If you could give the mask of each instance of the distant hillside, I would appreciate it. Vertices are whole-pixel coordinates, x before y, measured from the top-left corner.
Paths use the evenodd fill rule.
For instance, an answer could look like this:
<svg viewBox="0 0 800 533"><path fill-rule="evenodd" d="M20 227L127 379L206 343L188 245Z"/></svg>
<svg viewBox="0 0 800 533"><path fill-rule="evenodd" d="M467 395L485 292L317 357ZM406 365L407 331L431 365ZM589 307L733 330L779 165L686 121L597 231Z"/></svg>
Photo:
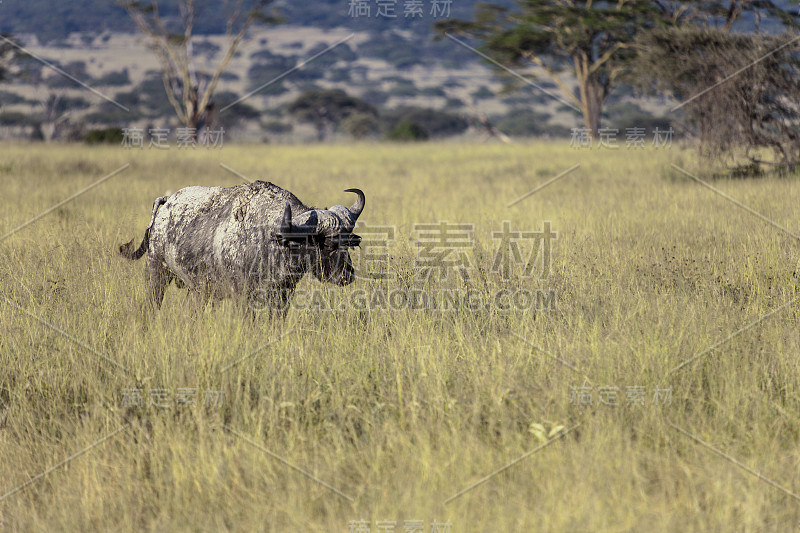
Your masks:
<svg viewBox="0 0 800 533"><path fill-rule="evenodd" d="M319 0L302 4L285 1L276 3L287 23L253 31L252 40L236 54L221 80L215 99L220 108L254 91L253 95L218 119L233 138L259 140L294 135L303 128L287 115L287 106L306 90L340 89L379 110L382 129L391 129L408 117L425 126L433 136L452 134L451 123L469 121L479 129L487 118L506 134L516 137L540 135L563 136L583 122L574 111L540 90L527 85L509 86L511 78L492 68L475 53L446 39L434 40L433 23L444 14L431 14L434 0L396 0L394 19L378 12L378 1L368 0L369 16L352 16L352 0ZM75 82L32 59L24 64L21 75L0 86L0 138L78 138L86 128L117 127L177 126L175 114L166 97L155 57L149 52L126 12L109 0L86 0L83 4L70 6L43 0L0 1L0 30L18 35L28 47L76 79L95 87L131 110L123 113L116 105L92 95ZM670 103L662 98L644 98L635 94L630 86L619 85L607 100L602 123L618 129L668 127L664 114ZM208 77L224 48L225 1L197 0L199 9L195 27L194 49L200 77ZM478 0L452 0L450 17L470 18ZM558 93L558 88L534 66L521 66L517 69L536 79L541 88ZM167 24L179 25L176 1L160 2L160 11ZM295 69L305 60L345 37L352 39L312 62ZM405 11L413 1L422 8L421 16L405 17ZM55 118L64 118L63 132L45 131ZM776 23L762 19L760 27L765 31ZM574 87L573 77L563 74L565 84ZM743 20L740 30L752 25L752 21Z"/></svg>
<svg viewBox="0 0 800 533"><path fill-rule="evenodd" d="M79 2L54 2L50 0L6 0L0 4L0 32L35 35L42 44L52 44L74 32L100 34L104 32L133 33L134 27L127 13L114 0L83 0ZM277 0L274 5L280 14L292 25L314 27L321 29L346 28L356 31L380 31L394 29L410 31L420 36L432 36L432 24L438 18L445 18L442 13L435 15L430 12L435 4L442 8L448 5L447 0L395 0L395 19L378 12L378 3L374 0L364 2L369 8L369 16L353 16L350 5L357 3L350 0ZM196 0L199 12L195 26L196 34L224 34L227 8L235 2L227 0ZM482 0L450 0L449 5L449 16L453 18L472 18L475 7ZM159 1L159 9L165 20L179 23L177 4L175 0ZM737 26L740 31L751 31L756 27L752 15L746 15ZM759 24L762 30L768 32L780 30L776 21L762 19ZM797 0L777 0L777 4L788 10L799 10ZM516 0L495 0L487 3L509 6L517 5ZM412 16L406 16L410 5L420 5L421 11Z"/></svg>
<svg viewBox="0 0 800 533"><path fill-rule="evenodd" d="M107 0L83 0L79 2L54 2L50 0L26 0L22 1L7 1L0 3L0 32L9 32L13 34L35 34L42 44L52 43L65 38L71 33L76 32L100 34L104 32L132 33L135 29L127 13L116 2ZM374 1L368 2L370 15L355 16L350 11L351 0L316 0L299 2L290 0L280 0L274 3L279 14L291 25L316 27L322 29L341 27L359 31L379 31L390 29L408 30L420 35L431 35L433 22L438 18L444 18L440 12L437 16L431 13L434 0L423 0L417 3L422 9L412 16L406 16L406 5L414 5L406 0L397 0L393 19L378 11L378 4ZM234 2L204 0L197 0L198 14L195 26L195 34L220 34L225 32L226 6ZM453 0L449 5L450 17L469 18L479 0ZM165 21L180 22L176 0L159 2L159 9ZM498 4L513 5L513 0L501 0ZM448 4L442 0L437 0L440 10Z"/></svg>

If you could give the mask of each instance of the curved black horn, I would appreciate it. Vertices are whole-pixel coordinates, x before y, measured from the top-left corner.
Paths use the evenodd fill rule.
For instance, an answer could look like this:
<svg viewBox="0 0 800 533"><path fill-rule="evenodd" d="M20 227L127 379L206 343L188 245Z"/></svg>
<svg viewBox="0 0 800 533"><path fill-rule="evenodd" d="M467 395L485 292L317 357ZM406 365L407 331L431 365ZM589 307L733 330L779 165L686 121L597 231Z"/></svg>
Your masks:
<svg viewBox="0 0 800 533"><path fill-rule="evenodd" d="M365 195L360 189L352 188L344 191L345 192L350 192L354 193L358 195L358 199L354 205L348 210L353 214L357 219L362 212L365 205Z"/></svg>
<svg viewBox="0 0 800 533"><path fill-rule="evenodd" d="M285 204L285 209L281 220L280 227L280 231L282 235L287 235L291 234L292 230L292 215L290 203L287 201Z"/></svg>

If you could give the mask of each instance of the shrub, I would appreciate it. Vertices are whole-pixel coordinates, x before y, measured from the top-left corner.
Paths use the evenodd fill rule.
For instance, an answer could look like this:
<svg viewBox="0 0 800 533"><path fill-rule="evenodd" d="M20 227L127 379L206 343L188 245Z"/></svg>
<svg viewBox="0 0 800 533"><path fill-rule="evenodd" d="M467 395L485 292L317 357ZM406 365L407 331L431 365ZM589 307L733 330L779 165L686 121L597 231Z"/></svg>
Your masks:
<svg viewBox="0 0 800 533"><path fill-rule="evenodd" d="M287 123L279 121L268 121L263 124L263 129L269 133L274 134L285 134L289 133L293 131L293 126L291 123Z"/></svg>
<svg viewBox="0 0 800 533"><path fill-rule="evenodd" d="M418 124L430 137L444 137L463 133L468 127L467 121L457 114L433 109L413 107L401 107L386 112L381 117L387 131L393 131L402 120Z"/></svg>
<svg viewBox="0 0 800 533"><path fill-rule="evenodd" d="M422 141L427 140L429 136L426 130L422 128L418 123L405 119L399 122L392 131L388 134L387 139L395 141Z"/></svg>
<svg viewBox="0 0 800 533"><path fill-rule="evenodd" d="M343 120L341 124L341 129L356 138L363 138L375 135L380 131L380 124L377 118L372 114L358 112L350 115Z"/></svg>
<svg viewBox="0 0 800 533"><path fill-rule="evenodd" d="M89 131L84 138L84 141L88 144L122 144L123 138L123 130L120 128L113 127L109 128L99 129Z"/></svg>

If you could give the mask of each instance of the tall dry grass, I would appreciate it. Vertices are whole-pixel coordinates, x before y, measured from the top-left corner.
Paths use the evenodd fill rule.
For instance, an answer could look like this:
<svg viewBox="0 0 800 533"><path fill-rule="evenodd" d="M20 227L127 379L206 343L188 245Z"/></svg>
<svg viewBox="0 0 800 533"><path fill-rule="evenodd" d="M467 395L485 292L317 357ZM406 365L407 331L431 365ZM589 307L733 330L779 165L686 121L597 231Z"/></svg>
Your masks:
<svg viewBox="0 0 800 533"><path fill-rule="evenodd" d="M796 531L800 523L800 500L716 454L717 449L795 495L800 494L800 338L797 301L729 339L732 334L799 296L800 248L794 238L670 168L671 161L692 172L697 168L690 152L672 150L576 150L557 142L507 146L458 144L301 146L226 146L216 151L128 151L115 147L4 145L0 157L1 234L128 162L130 168L0 242L0 494L48 472L0 501L0 522L11 531L346 531L361 519L378 532L378 521L394 521L396 532L418 519L429 532L434 521L450 523L453 531ZM170 286L162 310L150 319L142 314L144 262L130 263L117 256L116 245L142 236L154 197L187 185L235 185L241 180L218 166L221 162L254 179L271 180L318 207L353 201L344 188L360 187L368 194L363 223L396 227L388 268L408 283L418 252L416 222L474 223L471 286L453 277L445 283L456 292L472 288L490 294L509 284L556 291L556 308L543 310L290 310L284 323L250 322L233 302L193 310L180 290ZM504 281L491 271L494 233L506 219L521 229L539 229L547 219L559 234L548 279ZM800 187L796 178L714 181L714 186L784 227L800 233L797 211ZM509 209L509 202L578 162L578 169ZM547 442L546 446L445 504L454 495ZM179 388L196 390L194 405L177 405ZM380 283L362 280L333 293L376 288ZM144 407L124 405L136 389L143 395ZM224 393L217 405L205 405L206 390ZM654 400L656 390L670 390L671 402ZM644 404L627 401L635 395L632 386L644 392ZM311 278L301 285L306 290L323 288ZM701 357L677 371L669 371L697 354ZM582 389L592 401L574 397Z"/></svg>

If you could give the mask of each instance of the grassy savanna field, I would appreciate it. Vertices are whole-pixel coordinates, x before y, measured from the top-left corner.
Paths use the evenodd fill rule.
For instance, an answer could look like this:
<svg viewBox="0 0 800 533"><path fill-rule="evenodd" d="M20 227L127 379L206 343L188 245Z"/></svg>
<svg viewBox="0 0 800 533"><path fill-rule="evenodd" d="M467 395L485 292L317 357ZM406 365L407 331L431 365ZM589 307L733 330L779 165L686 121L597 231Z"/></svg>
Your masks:
<svg viewBox="0 0 800 533"><path fill-rule="evenodd" d="M434 521L451 523L450 531L797 531L800 525L800 496L800 478L800 308L792 300L800 295L800 242L670 167L670 162L706 178L692 152L681 150L576 150L561 142L510 145L460 144L297 146L227 146L215 151L128 151L118 147L4 145L0 157L1 235L128 162L131 167L0 242L0 480L0 523L11 531L348 531L350 521L363 520L376 532L380 521L394 521L398 532L417 519L429 532ZM396 227L388 267L399 285L410 284L418 249L414 223L474 223L470 278L428 282L489 295L507 286L554 290L556 308L429 310L291 309L283 323L249 319L233 301L196 310L172 284L161 311L149 319L144 312L144 260L129 262L117 254L118 244L143 237L154 198L187 185L236 185L242 182L219 162L253 179L273 180L312 205L352 204L354 196L341 190L356 186L366 193L364 224ZM546 219L558 233L548 279L502 278L492 270L495 233L507 219L515 229L539 230ZM797 176L743 180L707 179L715 187L782 226L799 233ZM581 167L511 207L506 204L577 163ZM379 287L379 281L359 280L333 294ZM177 405L178 389L197 389L194 405ZM144 406L125 405L124 395L141 389ZM148 405L158 389L172 394L163 407ZM219 404L205 405L205 390L223 390ZM520 460L454 499L454 495L522 456ZM640 387L644 402L634 402L631 387ZM309 277L301 287L323 288ZM653 396L669 389L670 402ZM728 338L777 308L771 316ZM592 395L575 399L577 389Z"/></svg>

